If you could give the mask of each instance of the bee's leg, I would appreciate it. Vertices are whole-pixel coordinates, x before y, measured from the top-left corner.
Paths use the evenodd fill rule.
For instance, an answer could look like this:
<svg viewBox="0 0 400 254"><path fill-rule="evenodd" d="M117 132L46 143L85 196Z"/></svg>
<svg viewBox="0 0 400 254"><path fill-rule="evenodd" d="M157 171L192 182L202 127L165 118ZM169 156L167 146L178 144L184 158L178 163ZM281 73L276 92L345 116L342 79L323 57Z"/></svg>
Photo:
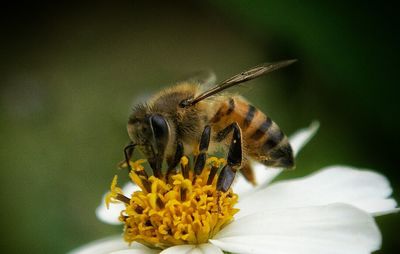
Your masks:
<svg viewBox="0 0 400 254"><path fill-rule="evenodd" d="M205 165L207 157L207 151L209 146L211 133L211 128L208 124L204 129L200 140L199 147L199 154L195 157L194 171L196 175L200 175Z"/></svg>
<svg viewBox="0 0 400 254"><path fill-rule="evenodd" d="M167 158L167 162L168 166L166 177L167 181L172 175L176 174L176 167L179 163L184 154L184 149L183 145L181 141L179 141L177 142L176 151L174 157Z"/></svg>
<svg viewBox="0 0 400 254"><path fill-rule="evenodd" d="M125 164L128 166L126 166L129 170L130 172L131 168L129 164L129 160L130 161L134 150L134 146L132 141L130 141L128 145L125 146L124 151L124 159L118 163L118 168L123 169L121 168L125 168Z"/></svg>
<svg viewBox="0 0 400 254"><path fill-rule="evenodd" d="M132 143L134 142L130 142L124 149L124 151L125 161L119 163L121 164L119 165L126 164L129 171L129 173L132 169L131 164L130 166L130 162L135 146L136 145ZM136 174L140 176L142 176L146 179L148 179L148 176L145 170L141 170L139 171L135 171ZM143 182L144 185L147 183Z"/></svg>
<svg viewBox="0 0 400 254"><path fill-rule="evenodd" d="M241 166L240 172L245 178L246 180L255 186L256 186L257 182L256 184L255 176L253 170L249 164L249 162L245 162L242 167Z"/></svg>
<svg viewBox="0 0 400 254"><path fill-rule="evenodd" d="M217 141L221 141L226 138L227 135L233 130L232 140L229 148L227 160L227 165L225 165L220 174L218 178L217 185L217 190L225 192L229 189L231 185L234 180L236 173L240 168L242 163L242 143L241 130L237 123L235 122L230 125L217 134Z"/></svg>
<svg viewBox="0 0 400 254"><path fill-rule="evenodd" d="M152 157L147 159L153 171L153 175L158 178L162 178L162 165L163 159L159 157Z"/></svg>

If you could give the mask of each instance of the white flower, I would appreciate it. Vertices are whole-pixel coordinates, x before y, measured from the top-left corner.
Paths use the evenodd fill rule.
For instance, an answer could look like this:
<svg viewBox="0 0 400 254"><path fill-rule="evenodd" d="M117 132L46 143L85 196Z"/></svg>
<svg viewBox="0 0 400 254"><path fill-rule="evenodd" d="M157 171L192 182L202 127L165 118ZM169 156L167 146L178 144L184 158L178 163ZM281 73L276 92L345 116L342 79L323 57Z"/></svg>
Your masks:
<svg viewBox="0 0 400 254"><path fill-rule="evenodd" d="M79 248L71 252L76 254L109 253L125 254L132 253L160 253L164 254L175 253L221 253L225 252L240 253L275 253L279 254L294 253L344 253L359 254L370 253L379 249L381 244L381 235L372 216L398 212L396 201L390 197L392 190L389 183L385 177L372 171L355 169L347 166L333 166L322 169L316 173L300 179L270 183L282 170L278 169L268 169L259 163L255 163L254 167L259 186L255 189L240 176L233 189L239 194L239 201L236 207L241 210L234 216L235 219L205 244L195 245L179 245L168 248L162 251L148 248L138 243L134 243L130 246L119 236L102 239ZM318 124L314 123L308 128L299 131L289 139L295 154L309 141L318 129ZM125 205L115 205L107 211L103 202L96 212L99 218L108 223L117 224L120 211L124 209ZM138 188L133 185L127 185L123 191L131 193Z"/></svg>

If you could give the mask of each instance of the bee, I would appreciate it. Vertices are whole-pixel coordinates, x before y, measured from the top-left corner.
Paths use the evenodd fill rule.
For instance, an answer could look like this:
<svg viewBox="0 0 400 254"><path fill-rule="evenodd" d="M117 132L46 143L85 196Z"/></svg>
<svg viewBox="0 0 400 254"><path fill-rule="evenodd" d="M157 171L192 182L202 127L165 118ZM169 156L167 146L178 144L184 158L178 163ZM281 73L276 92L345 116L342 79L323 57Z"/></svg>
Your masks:
<svg viewBox="0 0 400 254"><path fill-rule="evenodd" d="M195 154L194 170L196 174L200 173L206 161L206 152L220 148L227 153L227 165L221 170L216 189L226 192L230 187L239 169L248 181L255 183L254 174L249 165L250 160L255 160L265 165L273 167L294 168L294 162L293 151L287 137L275 122L269 117L246 100L242 96L221 91L236 85L256 78L291 64L297 60L288 60L278 62L264 64L240 73L210 88L204 83L209 83L210 79L193 79L181 82L172 87L167 88L157 93L146 103L138 105L134 108L128 120L127 129L131 142L125 149L125 161L129 161L135 147L138 147L147 159L153 171L154 176L159 178L164 177L161 169L163 161L167 162L168 168L165 176L172 175L183 154Z"/></svg>

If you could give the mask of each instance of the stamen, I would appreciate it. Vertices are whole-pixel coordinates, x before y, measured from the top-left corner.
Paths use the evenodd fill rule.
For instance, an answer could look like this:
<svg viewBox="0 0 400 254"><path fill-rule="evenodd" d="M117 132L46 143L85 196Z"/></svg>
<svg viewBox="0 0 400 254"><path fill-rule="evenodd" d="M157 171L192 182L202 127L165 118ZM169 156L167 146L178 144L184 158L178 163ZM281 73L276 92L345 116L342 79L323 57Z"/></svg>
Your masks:
<svg viewBox="0 0 400 254"><path fill-rule="evenodd" d="M139 174L143 161L138 161L131 163L133 169L130 173L131 180L142 189L131 194L130 199L123 195L121 189L117 186L117 176L112 180L111 191L107 196L107 202L119 201L124 203L126 208L122 211L119 220L125 224L124 239L128 242L138 242L150 247L162 249L175 245L205 243L233 219L233 215L239 210L234 208L238 198L230 189L225 192L217 191L217 171L225 164L225 160L214 157L207 159L205 166L197 176L190 168L188 158L183 156L180 161L182 172L172 175L168 181L151 176L147 178Z"/></svg>
<svg viewBox="0 0 400 254"><path fill-rule="evenodd" d="M207 181L207 185L210 185L213 181L216 174L219 168L220 167L217 167L213 165L210 170L209 176Z"/></svg>
<svg viewBox="0 0 400 254"><path fill-rule="evenodd" d="M117 187L117 181L118 177L119 176L115 175L112 181L110 188L110 192L106 195L105 200L107 208L109 208L109 204L112 203L116 203L119 201L128 204L130 203L130 199L124 196L121 188Z"/></svg>
<svg viewBox="0 0 400 254"><path fill-rule="evenodd" d="M141 164L145 163L148 160L142 159L136 161L135 162L129 161L129 166L126 161L119 163L118 168L123 169L123 168L127 168L129 169L129 173L133 168L135 170L137 175L142 176L147 179L148 177L148 175L144 168Z"/></svg>
<svg viewBox="0 0 400 254"><path fill-rule="evenodd" d="M116 194L118 195L114 198L126 204L129 204L130 203L130 199L125 196L121 194Z"/></svg>
<svg viewBox="0 0 400 254"><path fill-rule="evenodd" d="M211 167L207 182L208 185L212 184L212 183L214 180L214 178L218 170L222 165L226 163L226 162L223 158L211 157L210 158L206 160L208 161L206 163L210 165L211 165Z"/></svg>
<svg viewBox="0 0 400 254"><path fill-rule="evenodd" d="M184 177L185 178L189 178L189 159L185 156L184 155L181 159L181 170L182 174Z"/></svg>
<svg viewBox="0 0 400 254"><path fill-rule="evenodd" d="M147 192L147 193L151 192L151 185L147 178L142 177L144 176L139 176L133 169L129 174L130 177L132 181L138 185L142 190Z"/></svg>

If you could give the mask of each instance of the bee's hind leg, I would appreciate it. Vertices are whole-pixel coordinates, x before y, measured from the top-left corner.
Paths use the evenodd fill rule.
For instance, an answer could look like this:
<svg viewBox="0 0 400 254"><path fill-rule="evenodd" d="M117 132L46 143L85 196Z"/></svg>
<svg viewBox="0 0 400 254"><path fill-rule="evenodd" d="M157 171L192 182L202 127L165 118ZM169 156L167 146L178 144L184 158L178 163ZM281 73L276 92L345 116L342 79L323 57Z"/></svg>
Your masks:
<svg viewBox="0 0 400 254"><path fill-rule="evenodd" d="M207 157L207 151L209 146L211 133L211 128L208 124L204 129L199 143L199 154L195 157L194 171L196 175L200 175L205 165Z"/></svg>
<svg viewBox="0 0 400 254"><path fill-rule="evenodd" d="M248 182L249 182L254 186L258 185L257 184L255 177L254 172L249 163L249 161L245 161L247 162L244 162L240 170L240 172Z"/></svg>
<svg viewBox="0 0 400 254"><path fill-rule="evenodd" d="M236 173L240 168L242 163L242 139L241 130L238 124L235 122L230 125L221 131L217 135L217 141L221 142L229 133L233 130L232 140L229 149L227 159L227 164L223 168L218 178L217 185L217 190L225 192L229 189L234 180Z"/></svg>

